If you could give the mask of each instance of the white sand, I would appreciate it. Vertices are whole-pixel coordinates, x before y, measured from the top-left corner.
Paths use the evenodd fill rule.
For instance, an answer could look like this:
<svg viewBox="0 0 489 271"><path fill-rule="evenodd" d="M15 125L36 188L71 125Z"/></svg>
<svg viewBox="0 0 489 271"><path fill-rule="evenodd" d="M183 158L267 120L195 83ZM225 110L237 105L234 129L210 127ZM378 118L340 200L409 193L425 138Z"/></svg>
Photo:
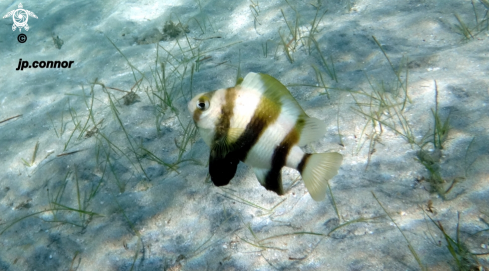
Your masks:
<svg viewBox="0 0 489 271"><path fill-rule="evenodd" d="M468 41L457 31L455 13L473 30L476 24L471 1L441 0L381 1L367 0L349 1L325 1L319 14L327 10L314 35L325 58L333 57L338 83L330 79L314 45L308 50L307 39L315 13L314 1L289 1L299 15L299 40L290 42L292 62L287 58L280 40L279 30L288 44L292 39L281 10L291 26L295 25L296 12L284 1L260 1L255 24L251 1L201 1L201 12L196 0L168 1L114 1L94 2L24 1L23 6L37 15L38 19L29 17L30 31L12 32L12 18L3 19L0 29L0 121L21 114L19 118L0 123L0 232L22 217L44 211L14 224L0 235L0 270L115 270L398 270L420 270L404 238L373 197L373 192L399 226L423 263L431 270L446 270L456 266L441 232L424 214L430 199L433 206L431 217L440 222L451 237L456 238L457 217L460 213L460 238L472 253L489 253L489 231L479 232L489 228L489 55L489 30L484 30ZM156 48L154 40L169 18L189 25L188 41L183 35L177 39L185 55L174 40L159 42L175 59L162 49L158 50L160 61L166 62L166 75L176 79L174 105L184 126L191 120L185 104L190 97L190 71L199 49L204 59L193 76L193 94L235 85L238 63L243 76L250 71L270 74L287 85L317 85L316 75L312 65L319 69L329 90L329 100L323 88L307 86L289 86L290 91L308 114L326 121L328 132L324 138L304 148L310 152L338 151L345 156L340 172L330 183L340 218L336 215L330 196L324 202L313 202L301 181L289 187L298 176L294 170L284 169L283 178L288 191L285 196L278 196L260 186L250 168L242 164L230 185L221 189L206 181L208 148L198 135L181 158L195 160L178 164L178 173L141 155L138 160L134 153L141 145L167 163L174 163L179 155L175 140L180 144L184 133L175 113L168 109L156 120L154 107L143 90L154 85L151 73L155 70ZM395 68L399 68L403 56L408 58L410 100L403 112L418 142L434 126L431 110L435 108L435 79L438 87L439 112L443 122L450 113L450 130L439 157L440 172L446 190L454 180L458 181L443 200L437 193L429 193L428 171L415 159L417 148L384 124L375 142L371 122L359 113L354 98L366 105L370 100L344 90L373 92L366 76L376 86L395 87L398 80L372 36L380 42ZM109 87L129 91L141 75L135 69L136 81L128 63L110 42L108 38L122 51L132 65L146 76L137 92L139 101L126 107L120 99L125 93L109 88L122 124L130 139L130 144L100 85L95 86L93 110L95 122L103 120L96 134L86 139L80 131L87 121L91 84L95 79ZM75 61L71 69L28 69L16 71L20 57L28 62L47 60ZM48 210L80 207L88 211L100 214L89 220L76 212ZM17 8L18 2L1 1L0 6L3 15ZM367 222L353 223L327 234L338 225L361 218L372 219ZM487 11L480 2L474 0L479 22ZM392 108L390 120L384 108L380 114L387 124L397 117ZM489 267L489 257L485 255L477 257L481 266ZM53 33L65 42L60 49L55 48ZM16 41L19 33L25 33L29 39L23 45ZM39 146L35 160L30 167L33 151L37 141ZM108 145L104 137L113 143L107 164ZM88 196L102 179L101 185L93 197ZM268 45L268 56L262 50L266 41ZM78 150L83 151L64 156L57 155ZM79 125L75 132L72 114ZM344 146L339 145L338 128ZM81 204L77 196L77 177ZM155 123L162 125L159 134ZM426 150L435 148L429 143Z"/></svg>

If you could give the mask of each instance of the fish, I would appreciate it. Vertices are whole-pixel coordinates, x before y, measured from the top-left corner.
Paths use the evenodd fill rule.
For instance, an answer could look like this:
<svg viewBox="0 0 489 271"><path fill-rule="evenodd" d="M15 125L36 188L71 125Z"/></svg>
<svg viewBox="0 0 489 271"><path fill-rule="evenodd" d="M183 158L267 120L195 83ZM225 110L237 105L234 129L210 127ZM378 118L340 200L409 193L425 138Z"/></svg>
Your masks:
<svg viewBox="0 0 489 271"><path fill-rule="evenodd" d="M306 188L314 201L324 201L329 180L337 174L343 159L342 155L336 152L320 153L305 153L300 147L322 138L326 132L326 124L322 121L307 115L285 86L272 76L265 74L249 72L244 79L239 79L236 86L198 94L188 103L188 109L199 132L205 143L210 147L209 162L209 172L212 182L217 186L223 186L228 185L235 175L239 161L243 162L252 168L261 185L279 195L284 195L281 172L283 166L299 170Z"/></svg>

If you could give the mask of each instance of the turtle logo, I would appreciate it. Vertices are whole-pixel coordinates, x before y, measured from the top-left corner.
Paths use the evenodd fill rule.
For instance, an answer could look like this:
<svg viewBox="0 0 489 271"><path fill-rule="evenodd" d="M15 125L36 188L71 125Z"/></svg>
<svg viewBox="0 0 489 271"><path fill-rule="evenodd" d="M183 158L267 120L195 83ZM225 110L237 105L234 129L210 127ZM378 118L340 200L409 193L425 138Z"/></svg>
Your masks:
<svg viewBox="0 0 489 271"><path fill-rule="evenodd" d="M23 9L23 7L21 3L19 3L18 8L18 9L10 11L10 12L6 14L6 15L2 17L5 18L12 16L13 17L13 21L12 30L14 31L18 28L20 32L23 27L27 32L29 29L28 23L27 25L29 15L37 19L38 18L33 12Z"/></svg>

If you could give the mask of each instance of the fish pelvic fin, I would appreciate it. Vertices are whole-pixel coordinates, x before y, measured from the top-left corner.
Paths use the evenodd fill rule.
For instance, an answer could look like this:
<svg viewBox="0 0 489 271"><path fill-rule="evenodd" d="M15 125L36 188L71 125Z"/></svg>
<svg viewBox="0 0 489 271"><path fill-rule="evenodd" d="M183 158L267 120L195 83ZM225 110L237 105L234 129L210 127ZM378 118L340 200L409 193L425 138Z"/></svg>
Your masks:
<svg viewBox="0 0 489 271"><path fill-rule="evenodd" d="M228 184L234 176L236 172L239 160L232 152L225 156L218 155L211 149L209 160L209 173L211 177L212 182L217 186L224 186Z"/></svg>
<svg viewBox="0 0 489 271"><path fill-rule="evenodd" d="M343 158L341 154L334 152L329 153L305 154L297 169L301 174L306 187L312 198L316 201L321 201L325 199L326 191L328 187L328 180L332 179L337 174Z"/></svg>

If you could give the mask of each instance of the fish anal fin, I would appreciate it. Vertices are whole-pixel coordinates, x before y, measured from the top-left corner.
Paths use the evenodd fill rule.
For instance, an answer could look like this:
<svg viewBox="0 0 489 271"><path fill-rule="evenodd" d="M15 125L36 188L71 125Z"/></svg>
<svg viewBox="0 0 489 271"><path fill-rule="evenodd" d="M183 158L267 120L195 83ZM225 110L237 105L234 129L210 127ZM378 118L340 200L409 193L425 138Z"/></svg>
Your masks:
<svg viewBox="0 0 489 271"><path fill-rule="evenodd" d="M253 170L258 180L262 186L265 186L265 180L266 176L268 173L269 169L255 168L253 168Z"/></svg>
<svg viewBox="0 0 489 271"><path fill-rule="evenodd" d="M323 137L326 132L326 126L324 122L316 118L308 117L306 117L304 121L304 126L302 127L299 141L298 145L301 146L305 146L305 145L315 141Z"/></svg>
<svg viewBox="0 0 489 271"><path fill-rule="evenodd" d="M283 196L284 192L282 184L281 169L277 169L273 168L271 169L253 168L254 171L257 178L261 185L265 187L266 189L274 192L278 194Z"/></svg>

